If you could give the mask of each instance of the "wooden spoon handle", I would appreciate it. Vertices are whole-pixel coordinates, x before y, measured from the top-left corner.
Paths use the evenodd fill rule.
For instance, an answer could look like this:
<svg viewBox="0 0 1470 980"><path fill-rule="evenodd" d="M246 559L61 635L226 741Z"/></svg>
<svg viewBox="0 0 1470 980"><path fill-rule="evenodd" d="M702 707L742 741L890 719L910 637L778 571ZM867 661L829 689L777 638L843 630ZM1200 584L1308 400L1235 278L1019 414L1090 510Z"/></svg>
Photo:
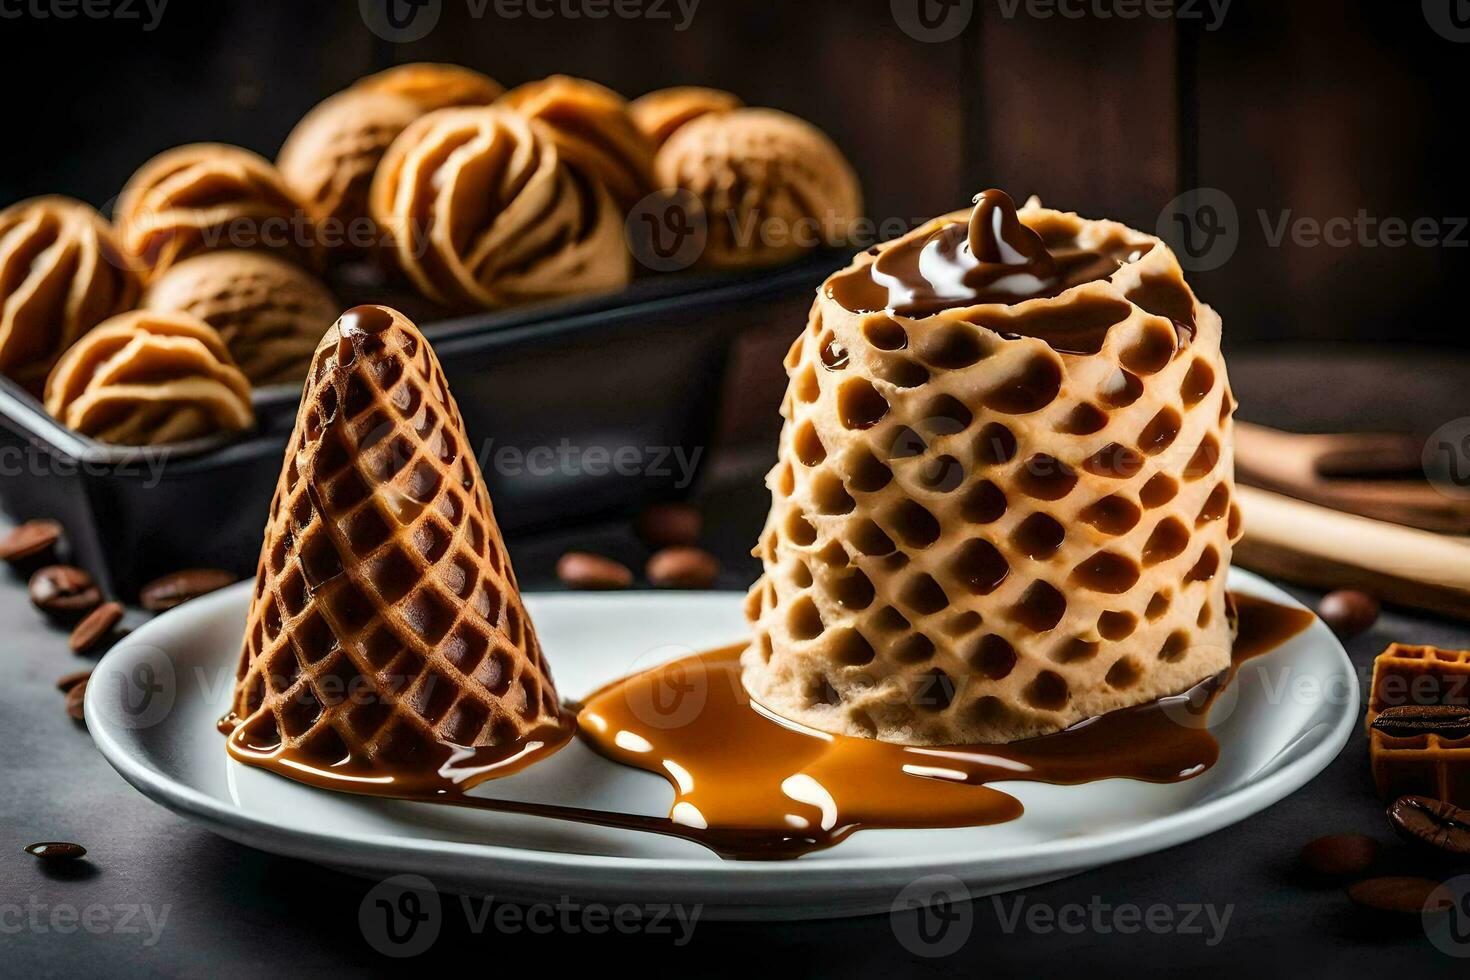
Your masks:
<svg viewBox="0 0 1470 980"><path fill-rule="evenodd" d="M1398 604L1470 620L1470 544L1453 538L1341 512L1252 487L1237 486L1237 498L1244 520L1245 536L1235 549L1235 562L1245 567L1299 584L1322 588L1357 588Z"/></svg>

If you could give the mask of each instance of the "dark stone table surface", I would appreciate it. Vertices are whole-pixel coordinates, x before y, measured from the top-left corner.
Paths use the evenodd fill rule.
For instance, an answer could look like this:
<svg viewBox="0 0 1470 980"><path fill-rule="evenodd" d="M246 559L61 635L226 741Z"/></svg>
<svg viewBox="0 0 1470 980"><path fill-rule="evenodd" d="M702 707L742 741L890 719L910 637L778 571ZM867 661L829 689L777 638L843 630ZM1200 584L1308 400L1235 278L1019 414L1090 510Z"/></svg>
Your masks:
<svg viewBox="0 0 1470 980"><path fill-rule="evenodd" d="M415 959L386 959L365 942L358 911L373 883L225 841L141 797L114 773L64 711L55 678L84 664L29 606L19 579L0 571L0 829L0 976L209 976L250 978L473 968L494 975L612 968L633 976L952 976L1161 975L1228 976L1467 976L1470 960L1450 957L1429 943L1417 918L1388 924L1355 911L1340 888L1306 881L1295 865L1301 844L1323 834L1350 830L1378 836L1393 867L1415 866L1394 840L1371 789L1361 730L1325 772L1292 796L1239 824L1181 846L968 907L969 937L954 954L935 959L918 955L897 938L915 925L898 916L770 925L700 922L686 942L680 935L593 933L583 927L500 931L447 897L440 936ZM1236 356L1232 371L1245 418L1305 430L1433 427L1470 411L1466 365L1442 356L1315 351ZM721 587L743 588L755 574L746 553L762 519L762 491L747 472L704 497L712 548L726 560ZM568 547L587 547L636 561L643 555L625 525L563 530L512 543L512 554L527 589L554 587L553 562ZM1371 659L1393 640L1470 647L1470 627L1390 609L1371 631L1346 644L1365 686ZM21 850L31 840L78 840L90 849L86 861L53 871ZM1126 931L1158 906L1175 926Z"/></svg>

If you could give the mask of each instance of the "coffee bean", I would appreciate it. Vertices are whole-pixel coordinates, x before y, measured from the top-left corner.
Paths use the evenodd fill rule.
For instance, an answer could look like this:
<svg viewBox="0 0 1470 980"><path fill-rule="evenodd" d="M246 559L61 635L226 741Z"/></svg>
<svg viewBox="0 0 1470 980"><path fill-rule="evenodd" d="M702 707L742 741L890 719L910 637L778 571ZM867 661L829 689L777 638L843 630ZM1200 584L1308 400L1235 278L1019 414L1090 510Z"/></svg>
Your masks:
<svg viewBox="0 0 1470 980"><path fill-rule="evenodd" d="M576 589L597 590L626 589L633 583L633 573L621 563L599 555L582 552L568 552L562 556L557 565L557 575L564 584Z"/></svg>
<svg viewBox="0 0 1470 980"><path fill-rule="evenodd" d="M651 548L658 549L673 546L687 546L697 544L702 528L703 519L699 509L687 504L668 503L652 505L643 510L635 522L635 529L641 539Z"/></svg>
<svg viewBox="0 0 1470 980"><path fill-rule="evenodd" d="M68 673L64 675L56 681L56 687L59 691L68 692L77 685L86 682L89 678L91 674L91 670L81 670Z"/></svg>
<svg viewBox="0 0 1470 980"><path fill-rule="evenodd" d="M29 595L32 603L45 614L59 621L72 622L96 608L102 601L103 597L92 576L83 569L64 565L51 565L38 570L29 581Z"/></svg>
<svg viewBox="0 0 1470 980"><path fill-rule="evenodd" d="M124 616L125 610L120 602L106 602L95 609L82 620L72 632L69 642L70 651L78 654L94 650L113 639L114 629Z"/></svg>
<svg viewBox="0 0 1470 980"><path fill-rule="evenodd" d="M1339 590L1327 594L1319 603L1318 613L1322 620L1341 637L1350 637L1361 633L1372 627L1380 614L1380 605L1377 599L1363 592L1352 590Z"/></svg>
<svg viewBox="0 0 1470 980"><path fill-rule="evenodd" d="M1470 707L1436 704L1423 705L1404 705L1385 708L1375 718L1371 727L1393 738L1408 738L1430 734L1434 734L1448 740L1456 740L1470 736Z"/></svg>
<svg viewBox="0 0 1470 980"><path fill-rule="evenodd" d="M66 692L65 707L68 715L75 721L84 722L84 699L89 680L85 680L73 686Z"/></svg>
<svg viewBox="0 0 1470 980"><path fill-rule="evenodd" d="M1360 906L1377 911L1407 915L1433 911L1444 911L1453 906L1453 899L1448 889L1438 882L1431 879L1405 876L1391 876L1367 879L1356 883L1348 888L1349 897Z"/></svg>
<svg viewBox="0 0 1470 980"><path fill-rule="evenodd" d="M1344 833L1321 837L1307 844L1301 851L1302 864L1319 876L1337 878L1352 878L1362 875L1371 867L1378 853L1379 843L1367 835Z"/></svg>
<svg viewBox="0 0 1470 980"><path fill-rule="evenodd" d="M714 556L702 549L690 547L672 547L661 550L652 556L646 565L646 573L650 581L661 587L688 589L707 588L713 584L720 570L720 564Z"/></svg>
<svg viewBox="0 0 1470 980"><path fill-rule="evenodd" d="M140 601L144 608L151 612L161 612L175 608L185 602L233 584L238 579L233 573L218 569L201 568L184 570L160 577L144 586L140 591Z"/></svg>
<svg viewBox="0 0 1470 980"><path fill-rule="evenodd" d="M20 524L0 539L0 559L16 567L39 566L55 560L55 551L62 534L62 528L59 523L51 520L39 519Z"/></svg>
<svg viewBox="0 0 1470 980"><path fill-rule="evenodd" d="M1395 801L1388 810L1389 819L1397 832L1408 841L1427 845L1437 850L1461 857L1470 857L1470 811L1445 802L1425 797L1405 796Z"/></svg>
<svg viewBox="0 0 1470 980"><path fill-rule="evenodd" d="M71 842L37 842L29 845L24 848L25 853L46 861L69 860L75 860L84 857L87 852L86 848L79 844Z"/></svg>

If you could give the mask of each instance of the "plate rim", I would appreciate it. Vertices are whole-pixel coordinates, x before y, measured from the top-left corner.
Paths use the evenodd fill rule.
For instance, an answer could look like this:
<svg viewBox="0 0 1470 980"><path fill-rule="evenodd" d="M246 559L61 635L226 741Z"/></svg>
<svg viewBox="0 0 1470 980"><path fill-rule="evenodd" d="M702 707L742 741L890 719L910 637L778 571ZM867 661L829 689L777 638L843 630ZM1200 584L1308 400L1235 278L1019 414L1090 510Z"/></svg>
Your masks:
<svg viewBox="0 0 1470 980"><path fill-rule="evenodd" d="M123 690L113 684L88 684L84 718L104 759L134 788L156 802L239 842L285 856L379 870L418 867L412 859L474 858L475 863L494 862L494 874L503 880L550 885L550 876L573 872L617 872L623 884L665 882L680 878L701 886L740 886L758 882L764 887L793 888L859 872L902 872L913 879L930 874L972 877L1003 865L1008 876L1062 873L1109 864L1157 851L1213 833L1269 807L1311 781L1338 756L1356 724L1360 687L1354 666L1336 636L1317 618L1301 636L1316 632L1326 641L1348 686L1330 731L1301 755L1261 777L1202 804L1096 834L1008 847L995 853L943 852L918 862L912 855L876 855L827 861L741 861L592 854L471 842L350 832L327 832L286 828L216 798L153 767L123 744L99 708L102 691ZM109 651L93 669L99 679L119 672L135 650L155 645L153 635L170 632L178 619L210 617L237 603L253 584L247 580L168 612L139 628ZM727 591L663 592L644 590L608 595L551 592L526 594L539 603L611 603L656 596L662 601L739 601L744 593ZM1275 601L1306 608L1273 582L1233 567L1231 585Z"/></svg>

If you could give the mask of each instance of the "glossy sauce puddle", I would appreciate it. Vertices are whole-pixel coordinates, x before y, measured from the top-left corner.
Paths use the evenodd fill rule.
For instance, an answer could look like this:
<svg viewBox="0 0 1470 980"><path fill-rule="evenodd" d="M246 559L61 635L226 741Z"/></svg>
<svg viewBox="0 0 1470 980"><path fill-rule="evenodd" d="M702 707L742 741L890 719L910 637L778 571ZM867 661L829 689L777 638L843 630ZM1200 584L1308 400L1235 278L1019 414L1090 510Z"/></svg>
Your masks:
<svg viewBox="0 0 1470 980"><path fill-rule="evenodd" d="M445 777L424 779L422 765L403 771L353 765L325 769L241 744L238 730L229 742L233 757L312 785L353 793L552 818L679 837L734 859L784 859L831 847L860 829L982 826L1017 819L1024 809L1017 799L985 784L1013 779L1067 785L1118 777L1166 784L1193 778L1217 762L1220 747L1207 728L1209 709L1243 663L1271 651L1305 629L1314 617L1309 611L1235 593L1240 625L1229 669L1182 694L1090 719L1057 734L1001 745L914 747L818 732L777 717L750 700L740 681L740 645L692 656L611 683L586 699L577 717L578 735L605 758L665 777L675 789L675 801L668 818L466 796L465 787L484 778L485 770L474 766L440 767ZM493 766L505 775L558 749L566 738L553 737Z"/></svg>

